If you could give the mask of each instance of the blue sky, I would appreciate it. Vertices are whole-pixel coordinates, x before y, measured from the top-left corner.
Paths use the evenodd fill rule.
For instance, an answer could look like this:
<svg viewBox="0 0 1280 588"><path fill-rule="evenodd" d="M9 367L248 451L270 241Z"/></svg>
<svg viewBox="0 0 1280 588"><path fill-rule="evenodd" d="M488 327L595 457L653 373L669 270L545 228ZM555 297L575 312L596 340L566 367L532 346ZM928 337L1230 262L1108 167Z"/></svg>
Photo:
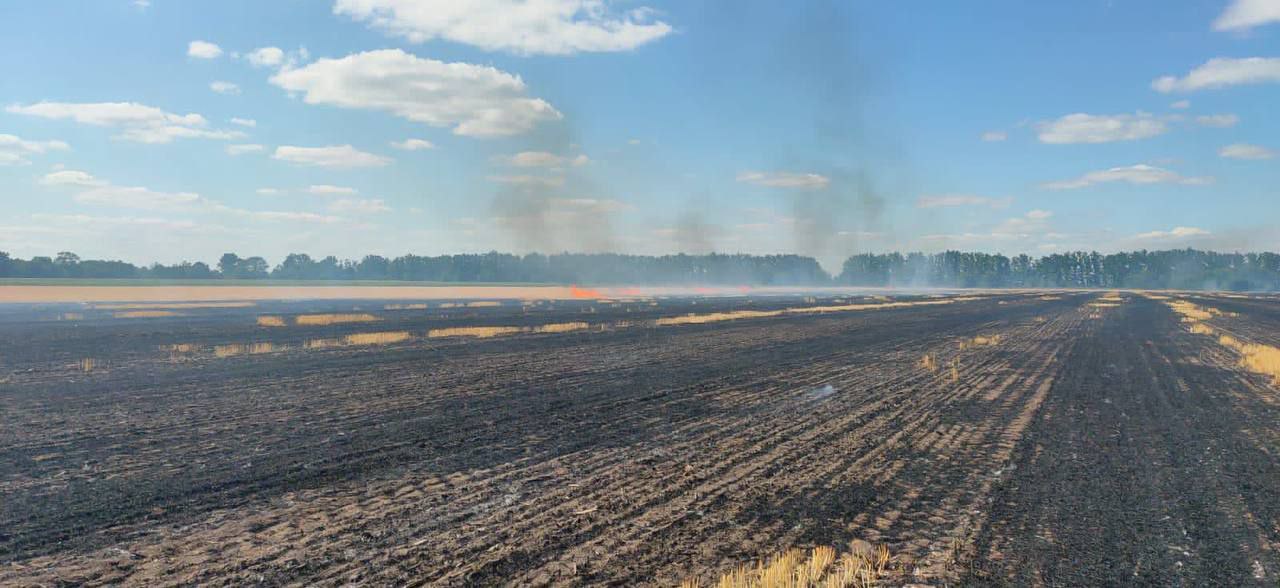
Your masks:
<svg viewBox="0 0 1280 588"><path fill-rule="evenodd" d="M854 251L961 249L1020 253L1194 246L1227 250L1280 250L1280 121L1280 1L1258 0L927 3L711 1L689 2L575 0L450 2L446 0L226 1L49 1L0 6L0 195L0 249L25 257L66 251L138 262L215 259L224 250L278 260L291 251L347 257L475 251L796 252L814 255L830 267Z"/></svg>

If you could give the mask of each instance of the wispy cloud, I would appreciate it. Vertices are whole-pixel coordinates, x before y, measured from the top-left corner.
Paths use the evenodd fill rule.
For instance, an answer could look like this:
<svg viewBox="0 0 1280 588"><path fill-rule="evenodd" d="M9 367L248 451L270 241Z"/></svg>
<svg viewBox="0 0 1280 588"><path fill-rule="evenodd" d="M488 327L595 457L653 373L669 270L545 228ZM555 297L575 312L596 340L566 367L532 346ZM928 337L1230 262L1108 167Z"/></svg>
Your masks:
<svg viewBox="0 0 1280 588"><path fill-rule="evenodd" d="M1184 77L1164 76L1152 81L1152 88L1163 93L1178 92L1189 92L1208 89L1218 89L1231 86L1275 82L1280 82L1280 58L1250 57L1252 58L1214 58L1195 68Z"/></svg>
<svg viewBox="0 0 1280 588"><path fill-rule="evenodd" d="M56 120L70 120L84 125L120 128L121 132L114 138L129 141L148 143L168 143L177 138L198 138L227 140L245 137L243 132L209 129L207 120L201 115L192 113L184 115L170 113L158 108L133 102L90 103L40 102L32 105L9 105L5 110L10 113Z"/></svg>
<svg viewBox="0 0 1280 588"><path fill-rule="evenodd" d="M1075 179L1045 183L1040 187L1050 190L1064 190L1077 189L1103 183L1122 182L1137 185L1166 184L1193 185L1204 185L1212 183L1213 177L1186 177L1170 170L1144 164L1111 168L1106 170L1091 172Z"/></svg>
<svg viewBox="0 0 1280 588"><path fill-rule="evenodd" d="M745 171L738 174L736 180L740 182L765 187L791 189L819 189L827 187L831 181L828 177L814 173L779 171L770 172L752 171Z"/></svg>
<svg viewBox="0 0 1280 588"><path fill-rule="evenodd" d="M187 56L198 59L215 59L223 54L223 50L216 44L201 40L190 41L188 45Z"/></svg>
<svg viewBox="0 0 1280 588"><path fill-rule="evenodd" d="M1214 31L1239 31L1266 24L1280 22L1280 4L1272 0L1233 0L1229 6L1211 23Z"/></svg>
<svg viewBox="0 0 1280 588"><path fill-rule="evenodd" d="M318 147L282 146L277 147L271 158L305 166L337 168L354 168L386 166L392 162L390 158L360 151L349 145L345 145Z"/></svg>
<svg viewBox="0 0 1280 588"><path fill-rule="evenodd" d="M916 208L924 209L973 206L996 208L1007 208L1012 202L1012 197L994 198L984 196L960 194L920 196L916 202Z"/></svg>
<svg viewBox="0 0 1280 588"><path fill-rule="evenodd" d="M1169 128L1165 120L1144 112L1138 112L1134 114L1098 115L1079 113L1067 115L1058 119L1037 123L1038 139L1046 144L1102 143L1139 140L1154 137L1166 133Z"/></svg>
<svg viewBox="0 0 1280 588"><path fill-rule="evenodd" d="M1275 151L1262 146L1238 143L1225 146L1218 151L1220 157L1232 159L1255 160L1266 160L1274 158L1277 155Z"/></svg>
<svg viewBox="0 0 1280 588"><path fill-rule="evenodd" d="M57 140L38 141L26 140L11 134L0 134L0 166L23 165L30 164L29 156L42 154L52 151L63 151L71 149L67 143Z"/></svg>
<svg viewBox="0 0 1280 588"><path fill-rule="evenodd" d="M611 4L600 0L550 0L538 2L526 2L518 0L492 0L482 3L447 0L338 0L334 7L334 13L347 16L414 43L424 43L438 38L494 51L503 51L522 55L539 54L563 55L584 52L606 52L630 50L668 35L673 31L672 25L653 18L656 12L642 7L619 12L611 9Z"/></svg>

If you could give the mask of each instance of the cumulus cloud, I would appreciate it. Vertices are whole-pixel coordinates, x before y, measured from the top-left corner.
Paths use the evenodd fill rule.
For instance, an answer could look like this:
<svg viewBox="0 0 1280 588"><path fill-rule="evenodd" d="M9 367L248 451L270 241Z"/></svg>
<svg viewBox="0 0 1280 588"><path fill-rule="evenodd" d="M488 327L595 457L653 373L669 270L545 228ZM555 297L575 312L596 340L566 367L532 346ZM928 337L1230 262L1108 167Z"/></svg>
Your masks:
<svg viewBox="0 0 1280 588"><path fill-rule="evenodd" d="M245 54L245 58L253 67L277 67L285 63L285 53L282 49L273 46L271 47L264 47L255 49Z"/></svg>
<svg viewBox="0 0 1280 588"><path fill-rule="evenodd" d="M337 0L333 9L335 14L343 15L414 43L423 43L437 38L474 46L488 51L501 51L524 55L539 54L564 55L585 52L606 52L630 50L668 35L674 29L668 24L654 18L656 12L644 7L620 12L612 10L606 0L543 0L536 2L517 0L475 0L464 2L452 0Z"/></svg>
<svg viewBox="0 0 1280 588"><path fill-rule="evenodd" d="M1167 231L1163 231L1159 230L1137 234L1133 238L1139 240L1165 240L1203 236L1207 236L1211 234L1210 232L1200 228L1179 226Z"/></svg>
<svg viewBox="0 0 1280 588"><path fill-rule="evenodd" d="M251 220L332 223L344 221L341 217L301 211L257 211L231 207L190 192L165 192L137 186L118 186L82 171L72 170L62 170L45 175L39 182L43 185L58 187L72 187L78 189L73 198L76 202L100 206L151 211L230 215ZM258 194L275 193L268 189L259 189Z"/></svg>
<svg viewBox="0 0 1280 588"><path fill-rule="evenodd" d="M169 210L186 208L201 201L199 194L187 192L163 192L141 187L116 186L107 181L96 178L89 173L77 170L59 170L46 175L38 182L43 185L59 187L68 186L83 189L73 197L77 202L118 207L151 210Z"/></svg>
<svg viewBox="0 0 1280 588"><path fill-rule="evenodd" d="M1213 31L1236 31L1249 29L1253 27L1276 22L1280 22L1280 4L1273 0L1235 0L1216 18L1212 25Z"/></svg>
<svg viewBox="0 0 1280 588"><path fill-rule="evenodd" d="M1272 82L1280 82L1280 58L1250 57L1252 58L1214 58L1195 68L1184 77L1164 76L1152 81L1152 88L1161 93L1180 92L1189 92L1207 89L1218 89L1231 86Z"/></svg>
<svg viewBox="0 0 1280 588"><path fill-rule="evenodd" d="M509 175L499 175L497 176L489 176L488 179L494 182L521 186L554 188L564 186L565 181L562 176Z"/></svg>
<svg viewBox="0 0 1280 588"><path fill-rule="evenodd" d="M256 127L257 123L255 119L248 119L242 118L234 117L229 120L233 124L250 128Z"/></svg>
<svg viewBox="0 0 1280 588"><path fill-rule="evenodd" d="M1196 122L1202 126L1218 128L1227 128L1235 126L1239 121L1239 116L1232 114L1215 114L1213 115L1202 115L1196 117Z"/></svg>
<svg viewBox="0 0 1280 588"><path fill-rule="evenodd" d="M576 167L588 164L591 160L585 155L579 155L575 157L564 156L544 151L524 151L502 159L506 164L517 167L534 168L540 167L545 168L556 168L571 165Z"/></svg>
<svg viewBox="0 0 1280 588"><path fill-rule="evenodd" d="M105 181L97 179L87 172L76 170L59 170L46 175L39 180L39 184L50 186L101 186L106 184Z"/></svg>
<svg viewBox="0 0 1280 588"><path fill-rule="evenodd" d="M317 147L278 146L272 156L275 159L305 166L340 168L379 167L387 165L393 160L386 157L360 151L349 145Z"/></svg>
<svg viewBox="0 0 1280 588"><path fill-rule="evenodd" d="M1183 110L1190 108L1191 104L1189 100L1183 100L1176 101L1170 104L1170 108L1174 109Z"/></svg>
<svg viewBox="0 0 1280 588"><path fill-rule="evenodd" d="M105 185L78 193L73 199L81 203L147 210L178 210L188 208L202 200L198 194L189 192L161 192L142 187L132 187Z"/></svg>
<svg viewBox="0 0 1280 588"><path fill-rule="evenodd" d="M234 83L223 81L213 81L209 86L212 91L219 94L228 95L233 95L240 94L241 91L239 86Z"/></svg>
<svg viewBox="0 0 1280 588"><path fill-rule="evenodd" d="M1004 141L1009 137L1005 131L986 131L981 136L982 141L989 142L997 142Z"/></svg>
<svg viewBox="0 0 1280 588"><path fill-rule="evenodd" d="M9 134L0 134L0 166L25 165L30 164L29 156L41 154L51 151L58 151L69 150L69 145L65 142L56 140L44 141L37 141L25 140L17 136Z"/></svg>
<svg viewBox="0 0 1280 588"><path fill-rule="evenodd" d="M11 105L5 108L7 112L56 120L70 120L85 125L120 128L121 132L112 138L145 143L168 143L177 138L200 138L226 140L244 137L242 132L209 129L207 120L202 116L194 113L182 115L167 112L158 108L133 102L95 103L42 102L29 105Z"/></svg>
<svg viewBox="0 0 1280 588"><path fill-rule="evenodd" d="M259 144L237 144L235 145L229 145L226 147L226 151L229 155L236 156L249 153L255 153L264 151L265 147Z"/></svg>
<svg viewBox="0 0 1280 588"><path fill-rule="evenodd" d="M417 57L397 49L389 49L349 55L340 59L322 59L299 68L282 70L270 78L270 82L288 91L301 93L307 104L323 104L348 108L385 111L408 120L433 126L451 128L454 134L475 137L491 137L515 135L531 130L540 122L558 120L563 116L544 100L529 97L524 82L518 77L491 67L460 63L449 63Z"/></svg>
<svg viewBox="0 0 1280 588"><path fill-rule="evenodd" d="M307 188L307 193L315 195L354 195L359 192L354 188L331 185L312 185Z"/></svg>
<svg viewBox="0 0 1280 588"><path fill-rule="evenodd" d="M408 151L413 151L434 149L436 146L429 141L421 139L411 138L403 141L395 142L391 142L390 145L397 149Z"/></svg>
<svg viewBox="0 0 1280 588"><path fill-rule="evenodd" d="M814 173L802 173L782 171L776 172L745 171L737 174L736 181L764 187L794 189L819 189L827 187L830 182L830 178Z"/></svg>
<svg viewBox="0 0 1280 588"><path fill-rule="evenodd" d="M190 57L200 59L215 59L223 54L223 50L217 45L210 42L199 40L189 42L187 54Z"/></svg>
<svg viewBox="0 0 1280 588"><path fill-rule="evenodd" d="M1077 189L1103 183L1124 182L1135 185L1167 184L1190 185L1203 185L1212 183L1213 177L1186 177L1170 170L1144 164L1139 164L1131 166L1111 168L1107 170L1091 172L1075 179L1047 183L1042 185L1042 189L1057 190Z"/></svg>
<svg viewBox="0 0 1280 588"><path fill-rule="evenodd" d="M921 196L917 199L916 208L924 209L953 207L978 206L996 208L1005 208L1011 204L1013 198L994 198L983 196L959 194L948 194L944 195Z"/></svg>
<svg viewBox="0 0 1280 588"><path fill-rule="evenodd" d="M1256 145L1244 144L1232 144L1222 147L1218 152L1220 157L1233 159L1256 160L1267 160L1276 157L1276 152L1268 148Z"/></svg>
<svg viewBox="0 0 1280 588"><path fill-rule="evenodd" d="M391 208L381 199L344 199L335 200L328 205L329 210L336 213L361 214L373 214L377 213L390 212Z"/></svg>
<svg viewBox="0 0 1280 588"><path fill-rule="evenodd" d="M1050 144L1101 143L1138 140L1157 136L1166 133L1168 128L1165 120L1143 112L1132 114L1106 115L1094 115L1083 113L1070 114L1054 120L1037 123L1038 138L1041 142Z"/></svg>

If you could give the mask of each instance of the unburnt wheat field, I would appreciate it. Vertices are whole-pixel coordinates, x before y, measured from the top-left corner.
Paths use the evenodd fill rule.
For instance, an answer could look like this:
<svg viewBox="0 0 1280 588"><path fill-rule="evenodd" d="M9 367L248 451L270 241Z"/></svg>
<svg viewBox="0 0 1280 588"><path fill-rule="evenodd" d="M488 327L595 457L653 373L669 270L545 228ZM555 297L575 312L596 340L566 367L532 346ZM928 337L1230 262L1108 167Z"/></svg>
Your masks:
<svg viewBox="0 0 1280 588"><path fill-rule="evenodd" d="M1280 298L1180 293L992 292L900 296L638 297L614 300L348 301L2 306L0 318L0 585L595 585L716 586L803 585L1276 585L1280 567Z"/></svg>

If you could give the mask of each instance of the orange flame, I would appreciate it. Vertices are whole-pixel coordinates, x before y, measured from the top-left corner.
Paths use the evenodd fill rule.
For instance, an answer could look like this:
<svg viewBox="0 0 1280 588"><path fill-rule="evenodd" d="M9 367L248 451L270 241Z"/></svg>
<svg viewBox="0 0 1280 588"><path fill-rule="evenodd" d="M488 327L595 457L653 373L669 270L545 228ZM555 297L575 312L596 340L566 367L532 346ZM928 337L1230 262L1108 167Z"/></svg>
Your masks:
<svg viewBox="0 0 1280 588"><path fill-rule="evenodd" d="M570 293L573 298L584 299L592 299L601 298L602 294L597 290L585 288L580 288L576 285L570 285Z"/></svg>

